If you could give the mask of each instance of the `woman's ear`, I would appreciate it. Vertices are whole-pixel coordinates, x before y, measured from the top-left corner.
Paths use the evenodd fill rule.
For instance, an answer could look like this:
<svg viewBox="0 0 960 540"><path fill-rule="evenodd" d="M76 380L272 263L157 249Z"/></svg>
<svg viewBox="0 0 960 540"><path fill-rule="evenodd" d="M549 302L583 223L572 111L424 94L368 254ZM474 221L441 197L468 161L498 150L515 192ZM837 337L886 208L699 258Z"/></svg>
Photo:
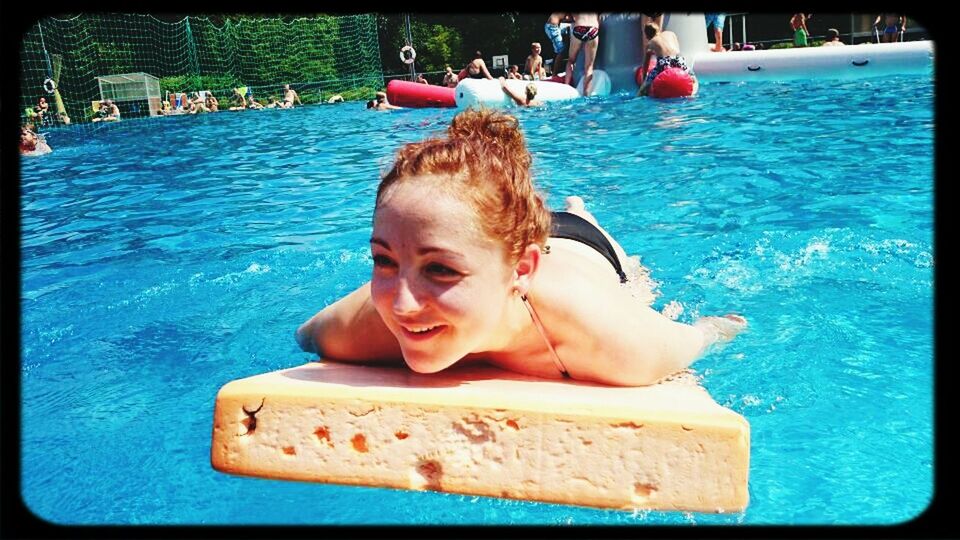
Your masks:
<svg viewBox="0 0 960 540"><path fill-rule="evenodd" d="M532 285L532 281L538 270L540 260L541 250L538 244L529 244L524 250L518 261L514 271L514 287L521 296L526 295Z"/></svg>

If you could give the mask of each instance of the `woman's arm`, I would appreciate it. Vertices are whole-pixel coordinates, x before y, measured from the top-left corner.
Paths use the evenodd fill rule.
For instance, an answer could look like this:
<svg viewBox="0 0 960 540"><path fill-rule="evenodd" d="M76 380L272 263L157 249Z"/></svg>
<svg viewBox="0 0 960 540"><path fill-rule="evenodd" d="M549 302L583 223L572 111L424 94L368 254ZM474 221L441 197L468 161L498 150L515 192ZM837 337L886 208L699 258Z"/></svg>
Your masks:
<svg viewBox="0 0 960 540"><path fill-rule="evenodd" d="M676 322L631 296L617 283L591 281L589 275L566 267L564 281L549 280L563 290L541 291L553 299L554 313L565 314L564 320L550 324L570 336L575 336L572 349L578 361L567 363L572 378L620 386L637 386L653 384L667 376L687 368L715 342L729 340L747 325L744 319L735 320L724 317L706 317L692 325ZM564 351L558 349L560 356L564 357Z"/></svg>
<svg viewBox="0 0 960 540"><path fill-rule="evenodd" d="M482 72L487 79L493 79L492 75L489 72L483 60L480 60L480 65Z"/></svg>
<svg viewBox="0 0 960 540"><path fill-rule="evenodd" d="M517 105L523 106L526 105L525 96L521 96L508 86L504 78L500 77L501 86L504 92L508 95L515 101Z"/></svg>
<svg viewBox="0 0 960 540"><path fill-rule="evenodd" d="M383 322L372 303L370 293L370 286L368 281L355 291L326 307L296 329L295 338L303 351L316 353L323 358L341 361L402 361L402 352L396 339Z"/></svg>

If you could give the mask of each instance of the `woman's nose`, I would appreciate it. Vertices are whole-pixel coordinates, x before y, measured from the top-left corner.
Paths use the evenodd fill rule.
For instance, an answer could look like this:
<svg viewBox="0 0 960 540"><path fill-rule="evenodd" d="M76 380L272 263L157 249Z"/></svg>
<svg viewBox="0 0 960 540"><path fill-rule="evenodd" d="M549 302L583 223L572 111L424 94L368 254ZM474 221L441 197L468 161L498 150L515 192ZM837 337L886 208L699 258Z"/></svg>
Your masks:
<svg viewBox="0 0 960 540"><path fill-rule="evenodd" d="M410 282L407 278L401 277L398 281L393 303L393 309L396 314L408 314L415 313L420 310L421 305L412 287Z"/></svg>

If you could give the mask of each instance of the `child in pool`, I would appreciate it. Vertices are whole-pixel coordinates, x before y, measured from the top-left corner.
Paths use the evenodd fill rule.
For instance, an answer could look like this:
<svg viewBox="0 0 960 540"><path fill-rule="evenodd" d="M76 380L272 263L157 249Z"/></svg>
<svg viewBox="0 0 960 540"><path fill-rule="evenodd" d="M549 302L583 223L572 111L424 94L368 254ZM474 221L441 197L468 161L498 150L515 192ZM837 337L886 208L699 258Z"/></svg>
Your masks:
<svg viewBox="0 0 960 540"><path fill-rule="evenodd" d="M319 312L299 327L295 336L302 349L334 361L403 362L418 373L435 373L456 364L484 362L509 370L543 378L563 378L625 386L648 385L687 367L712 343L730 339L747 325L740 316L702 317L693 326L675 322L626 291L625 253L586 210L580 197L568 198L566 212L550 213L530 177L531 159L516 118L499 112L468 110L455 117L445 136L402 146L390 171L382 179L376 197L371 244L374 266L372 280Z"/></svg>

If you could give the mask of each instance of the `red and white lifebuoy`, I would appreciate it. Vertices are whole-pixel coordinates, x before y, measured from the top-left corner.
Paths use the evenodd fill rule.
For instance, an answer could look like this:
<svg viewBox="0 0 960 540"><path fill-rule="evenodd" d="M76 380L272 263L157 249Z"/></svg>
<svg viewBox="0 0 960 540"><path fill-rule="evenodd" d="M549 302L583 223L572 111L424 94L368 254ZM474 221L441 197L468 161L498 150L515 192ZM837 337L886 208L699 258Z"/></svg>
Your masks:
<svg viewBox="0 0 960 540"><path fill-rule="evenodd" d="M43 83L43 87L45 91L49 94L54 94L56 90L56 83L50 78L46 78Z"/></svg>
<svg viewBox="0 0 960 540"><path fill-rule="evenodd" d="M412 46L408 45L400 49L400 58L403 63L407 64L411 64L415 61L416 55L415 49Z"/></svg>

